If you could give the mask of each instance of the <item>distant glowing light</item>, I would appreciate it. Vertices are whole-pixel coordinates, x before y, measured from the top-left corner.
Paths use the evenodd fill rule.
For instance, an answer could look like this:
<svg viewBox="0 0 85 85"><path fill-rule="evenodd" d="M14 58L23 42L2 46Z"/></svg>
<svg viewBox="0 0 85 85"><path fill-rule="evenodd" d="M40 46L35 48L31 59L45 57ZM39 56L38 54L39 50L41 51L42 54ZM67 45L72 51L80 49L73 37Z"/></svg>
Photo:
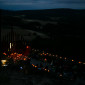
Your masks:
<svg viewBox="0 0 85 85"><path fill-rule="evenodd" d="M44 70L47 71L47 69Z"/></svg>
<svg viewBox="0 0 85 85"><path fill-rule="evenodd" d="M20 69L23 69L21 66Z"/></svg>
<svg viewBox="0 0 85 85"><path fill-rule="evenodd" d="M37 67L36 65L35 68Z"/></svg>
<svg viewBox="0 0 85 85"><path fill-rule="evenodd" d="M63 74L58 75L61 77L62 75Z"/></svg>
<svg viewBox="0 0 85 85"><path fill-rule="evenodd" d="M26 48L29 48L29 46L26 46Z"/></svg>
<svg viewBox="0 0 85 85"><path fill-rule="evenodd" d="M13 42L12 45L13 47Z"/></svg>
<svg viewBox="0 0 85 85"><path fill-rule="evenodd" d="M24 58L24 62L26 59L27 58Z"/></svg>
<svg viewBox="0 0 85 85"><path fill-rule="evenodd" d="M10 50L11 48L11 42L10 44Z"/></svg>
<svg viewBox="0 0 85 85"><path fill-rule="evenodd" d="M73 58L72 61L74 61Z"/></svg>
<svg viewBox="0 0 85 85"><path fill-rule="evenodd" d="M55 56L54 54L53 56Z"/></svg>
<svg viewBox="0 0 85 85"><path fill-rule="evenodd" d="M46 57L44 60L47 61Z"/></svg>
<svg viewBox="0 0 85 85"><path fill-rule="evenodd" d="M65 57L64 59L66 60L68 58Z"/></svg>
<svg viewBox="0 0 85 85"><path fill-rule="evenodd" d="M78 63L80 64L83 63L79 61Z"/></svg>
<svg viewBox="0 0 85 85"><path fill-rule="evenodd" d="M13 53L10 54L13 55Z"/></svg>
<svg viewBox="0 0 85 85"><path fill-rule="evenodd" d="M45 55L46 57L46 54Z"/></svg>
<svg viewBox="0 0 85 85"><path fill-rule="evenodd" d="M62 59L62 57L59 58Z"/></svg>
<svg viewBox="0 0 85 85"><path fill-rule="evenodd" d="M1 60L2 66L7 66L7 63L6 65L7 61L8 60Z"/></svg>
<svg viewBox="0 0 85 85"><path fill-rule="evenodd" d="M48 72L50 71L49 69Z"/></svg>
<svg viewBox="0 0 85 85"><path fill-rule="evenodd" d="M44 53L43 52L43 54L44 54Z"/></svg>
<svg viewBox="0 0 85 85"><path fill-rule="evenodd" d="M4 53L2 54L6 55L8 54Z"/></svg>
<svg viewBox="0 0 85 85"><path fill-rule="evenodd" d="M85 64L84 62L83 64Z"/></svg>
<svg viewBox="0 0 85 85"><path fill-rule="evenodd" d="M48 54L48 53L47 52L47 54Z"/></svg>
<svg viewBox="0 0 85 85"><path fill-rule="evenodd" d="M18 54L16 52L13 54Z"/></svg>

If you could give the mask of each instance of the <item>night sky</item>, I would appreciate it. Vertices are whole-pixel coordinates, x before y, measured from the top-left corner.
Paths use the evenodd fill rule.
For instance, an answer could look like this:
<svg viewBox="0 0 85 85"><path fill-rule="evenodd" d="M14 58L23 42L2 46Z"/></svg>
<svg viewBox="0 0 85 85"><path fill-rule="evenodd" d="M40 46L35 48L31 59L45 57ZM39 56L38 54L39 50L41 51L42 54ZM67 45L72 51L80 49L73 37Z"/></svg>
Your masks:
<svg viewBox="0 0 85 85"><path fill-rule="evenodd" d="M65 8L80 9L85 9L85 0L0 0L0 9L15 10L27 10L42 9L46 9L61 8Z"/></svg>

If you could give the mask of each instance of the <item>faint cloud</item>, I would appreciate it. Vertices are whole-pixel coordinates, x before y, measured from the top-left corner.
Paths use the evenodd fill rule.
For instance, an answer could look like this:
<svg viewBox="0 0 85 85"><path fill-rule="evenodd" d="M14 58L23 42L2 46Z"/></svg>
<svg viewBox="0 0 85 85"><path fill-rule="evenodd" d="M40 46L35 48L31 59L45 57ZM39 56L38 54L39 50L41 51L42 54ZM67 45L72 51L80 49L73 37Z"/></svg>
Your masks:
<svg viewBox="0 0 85 85"><path fill-rule="evenodd" d="M33 3L3 3L6 5L33 5Z"/></svg>

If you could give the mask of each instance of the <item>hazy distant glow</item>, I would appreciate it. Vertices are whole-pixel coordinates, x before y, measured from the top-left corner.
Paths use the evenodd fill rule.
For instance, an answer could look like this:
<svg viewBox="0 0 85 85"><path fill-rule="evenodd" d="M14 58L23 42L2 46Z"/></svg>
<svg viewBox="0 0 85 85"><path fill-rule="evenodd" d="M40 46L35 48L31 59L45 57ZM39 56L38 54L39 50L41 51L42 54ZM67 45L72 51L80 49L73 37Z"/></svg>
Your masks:
<svg viewBox="0 0 85 85"><path fill-rule="evenodd" d="M0 0L0 8L14 10L21 10L25 9L23 10L32 9L44 9L57 8L67 8L80 9L85 9L85 0Z"/></svg>

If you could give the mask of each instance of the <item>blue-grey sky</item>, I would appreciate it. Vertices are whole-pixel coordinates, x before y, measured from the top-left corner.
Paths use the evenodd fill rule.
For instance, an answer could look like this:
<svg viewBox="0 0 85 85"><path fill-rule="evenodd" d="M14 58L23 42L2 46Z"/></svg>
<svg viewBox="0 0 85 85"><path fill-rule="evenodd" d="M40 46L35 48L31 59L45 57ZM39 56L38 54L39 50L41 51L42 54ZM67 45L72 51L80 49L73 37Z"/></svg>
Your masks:
<svg viewBox="0 0 85 85"><path fill-rule="evenodd" d="M16 10L24 10L39 9L45 9L60 8L65 8L80 9L85 9L85 0L0 0L0 9Z"/></svg>

